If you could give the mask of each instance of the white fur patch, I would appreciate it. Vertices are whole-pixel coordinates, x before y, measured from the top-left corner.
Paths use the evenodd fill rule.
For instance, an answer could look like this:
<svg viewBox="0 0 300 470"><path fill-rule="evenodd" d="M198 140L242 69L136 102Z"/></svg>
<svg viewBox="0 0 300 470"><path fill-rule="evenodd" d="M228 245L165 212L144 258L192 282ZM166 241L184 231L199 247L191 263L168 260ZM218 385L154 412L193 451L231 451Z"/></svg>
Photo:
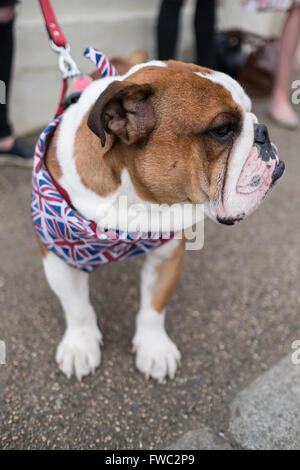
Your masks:
<svg viewBox="0 0 300 470"><path fill-rule="evenodd" d="M167 64L161 61L157 60L153 60L145 63L135 65L124 75L120 78L123 80L127 78L134 73L143 68L151 66L162 67L166 67L167 65Z"/></svg>
<svg viewBox="0 0 300 470"><path fill-rule="evenodd" d="M96 316L89 299L88 282L88 273L73 268L58 257L54 253L49 252L43 262L45 272L49 285L58 297L62 305L66 316L67 328L63 338L59 345L57 350L56 359L62 372L69 378L74 372L79 380L84 376L94 371L101 361L101 353L99 345L101 341L102 337L101 333L97 325Z"/></svg>
<svg viewBox="0 0 300 470"><path fill-rule="evenodd" d="M237 184L243 168L253 146L254 138L254 124L257 123L257 118L253 113L247 112L245 115L242 131L236 141L230 154L227 165L227 172L221 201L208 202L206 206L206 213L214 219L218 216L222 218L232 218L234 219L242 214L248 215L248 202L247 198L237 198Z"/></svg>
<svg viewBox="0 0 300 470"><path fill-rule="evenodd" d="M250 99L241 86L238 82L228 75L218 71L214 71L208 74L204 74L200 72L193 72L197 75L201 77L223 86L227 90L231 93L232 98L236 103L240 105L245 112L250 112L251 110L252 104Z"/></svg>
<svg viewBox="0 0 300 470"><path fill-rule="evenodd" d="M254 139L254 124L258 121L255 115L251 113L246 113L244 121L243 129L234 146L231 152L228 163L227 176L224 189L224 196L227 200L223 202L232 210L232 215L236 215L240 212L244 212L245 208L240 206L240 200L238 208L235 206L236 198L236 187L244 165L253 145Z"/></svg>
<svg viewBox="0 0 300 470"><path fill-rule="evenodd" d="M61 371L69 378L70 378L74 372L78 380L85 376L95 372L95 369L100 365L101 359L101 351L99 345L101 339L101 335L98 329L93 326L88 328L88 327L72 328L67 328L63 337L57 348L56 357L56 361L58 364Z"/></svg>
<svg viewBox="0 0 300 470"><path fill-rule="evenodd" d="M164 327L164 313L159 314L151 308L139 312L137 320L137 329L133 341L134 350L136 351L136 366L147 378L152 377L161 381L168 376L173 379L179 362L181 357L179 350L167 334Z"/></svg>
<svg viewBox="0 0 300 470"><path fill-rule="evenodd" d="M145 201L137 195L127 169L123 169L121 180L121 184L118 189L111 197L109 205L100 204L95 212L93 220L99 223L99 227L112 228L127 232L133 232L152 233L153 239L159 233L177 232L188 228L197 223L202 222L204 215L204 209L202 204L195 205L184 203L178 203L170 206L166 204L159 205Z"/></svg>
<svg viewBox="0 0 300 470"><path fill-rule="evenodd" d="M151 306L152 296L152 291L158 278L157 266L164 260L169 258L178 245L179 240L172 240L147 255L147 258L142 270L141 283L141 307L136 319L136 331L133 340L133 346L136 353L136 367L149 378L150 376L156 379L161 380L168 376L173 379L181 356L179 351L174 343L168 336L164 328L165 312L159 313L154 310Z"/></svg>
<svg viewBox="0 0 300 470"><path fill-rule="evenodd" d="M206 203L206 213L215 219L218 214L222 218L234 218L243 213L247 213L247 203L245 199L244 206L236 197L236 186L243 167L253 145L254 135L254 124L257 123L257 118L251 111L252 104L250 99L238 82L231 77L221 72L214 71L212 74L203 74L199 72L195 72L198 76L219 84L229 91L233 100L244 110L244 116L242 130L234 145L229 158L224 189L223 198L221 202L222 209L221 213L217 213L220 209L220 201L211 201Z"/></svg>

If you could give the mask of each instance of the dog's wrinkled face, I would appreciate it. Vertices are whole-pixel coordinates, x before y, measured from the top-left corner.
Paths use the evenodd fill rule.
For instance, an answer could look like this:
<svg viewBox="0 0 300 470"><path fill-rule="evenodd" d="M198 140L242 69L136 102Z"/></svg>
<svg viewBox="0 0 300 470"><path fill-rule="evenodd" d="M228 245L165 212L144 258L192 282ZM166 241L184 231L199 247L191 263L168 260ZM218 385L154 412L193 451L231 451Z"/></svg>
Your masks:
<svg viewBox="0 0 300 470"><path fill-rule="evenodd" d="M250 101L238 83L226 75L193 65L171 61L162 67L150 65L128 75L123 80L114 82L102 93L90 113L88 123L91 130L98 135L105 149L107 157L117 158L128 171L137 193L144 200L160 204L191 203L205 203L208 214L220 223L231 224L236 223L254 211L284 170L284 164L278 160L276 147L270 142L266 126L257 123L257 118L252 114Z"/></svg>
<svg viewBox="0 0 300 470"><path fill-rule="evenodd" d="M222 197L210 206L212 214L216 216L219 222L229 225L236 223L243 219L256 209L267 193L282 175L284 170L284 163L279 160L276 147L270 141L266 125L254 123L254 126L251 119L249 124L247 114L244 125L244 130L234 145L229 156L226 177L222 193Z"/></svg>

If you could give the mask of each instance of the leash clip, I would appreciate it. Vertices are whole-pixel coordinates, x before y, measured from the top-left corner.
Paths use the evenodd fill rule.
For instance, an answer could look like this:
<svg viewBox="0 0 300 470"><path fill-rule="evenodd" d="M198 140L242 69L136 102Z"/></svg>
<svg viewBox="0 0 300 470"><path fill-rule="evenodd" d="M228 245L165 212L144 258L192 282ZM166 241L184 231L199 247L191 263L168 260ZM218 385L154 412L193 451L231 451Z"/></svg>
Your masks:
<svg viewBox="0 0 300 470"><path fill-rule="evenodd" d="M58 63L60 71L61 71L64 79L71 78L72 78L81 74L77 66L70 53L70 48L69 44L66 44L66 47L61 46L57 46L51 38L50 40L50 47L59 55L58 59Z"/></svg>

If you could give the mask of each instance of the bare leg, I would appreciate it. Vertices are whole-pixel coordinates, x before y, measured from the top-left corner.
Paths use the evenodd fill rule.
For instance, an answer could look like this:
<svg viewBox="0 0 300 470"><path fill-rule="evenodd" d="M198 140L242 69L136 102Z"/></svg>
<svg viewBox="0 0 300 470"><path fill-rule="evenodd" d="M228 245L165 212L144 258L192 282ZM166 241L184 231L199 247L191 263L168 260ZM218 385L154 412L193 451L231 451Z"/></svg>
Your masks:
<svg viewBox="0 0 300 470"><path fill-rule="evenodd" d="M95 368L100 364L101 358L100 344L102 336L97 324L96 315L89 299L88 276L89 274L71 267L53 253L48 252L43 260L44 268L49 285L58 297L65 313L67 327L64 335L57 349L56 359L61 370L70 378L73 372L74 372L79 380L84 376L94 372Z"/></svg>
<svg viewBox="0 0 300 470"><path fill-rule="evenodd" d="M0 150L9 150L12 146L14 142L14 138L11 134L11 130L7 123L7 105L0 105L4 108L1 110L3 117L1 114L1 125L3 120L3 127L5 124L5 128L2 129L2 125L0 131ZM6 62L2 66L3 70L1 74L1 79L3 79L6 85L7 91L9 88L10 74L12 58L12 53L13 55L11 44L7 44L7 37L11 33L5 32L5 37L4 42L1 46L2 49L5 49L5 59L3 59L1 53L1 58ZM14 6L5 6L0 8L0 27L5 28L7 24L11 23L14 17ZM2 38L2 32L1 34L1 40Z"/></svg>
<svg viewBox="0 0 300 470"><path fill-rule="evenodd" d="M14 15L14 6L5 6L0 8L0 22L7 22L13 19Z"/></svg>
<svg viewBox="0 0 300 470"><path fill-rule="evenodd" d="M167 375L171 378L174 377L177 367L177 363L180 359L180 353L175 345L168 336L164 327L165 311L165 307L169 297L176 285L179 279L183 262L184 246L184 242L180 240L172 240L161 247L148 254L142 271L141 284L141 306L136 319L136 331L133 341L134 350L136 351L136 367L148 377L151 376L159 380L163 380Z"/></svg>
<svg viewBox="0 0 300 470"><path fill-rule="evenodd" d="M300 7L296 7L289 11L283 30L281 39L280 52L276 76L276 80L272 94L270 106L270 113L276 120L281 121L289 127L296 127L298 122L297 117L290 103L289 92L292 70L296 52L300 36Z"/></svg>

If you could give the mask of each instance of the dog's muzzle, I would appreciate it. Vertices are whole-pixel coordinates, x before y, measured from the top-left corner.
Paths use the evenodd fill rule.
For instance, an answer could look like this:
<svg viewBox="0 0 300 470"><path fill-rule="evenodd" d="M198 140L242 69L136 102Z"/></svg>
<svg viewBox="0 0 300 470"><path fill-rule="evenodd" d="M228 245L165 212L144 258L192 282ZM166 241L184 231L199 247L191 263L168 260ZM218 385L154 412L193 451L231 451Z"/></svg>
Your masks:
<svg viewBox="0 0 300 470"><path fill-rule="evenodd" d="M271 185L274 185L277 180L281 177L284 171L285 167L284 162L279 160L277 150L270 140L267 127L263 124L254 124L254 144L258 147L259 151L259 156L263 161L267 162L271 159L276 160L276 165L272 175Z"/></svg>
<svg viewBox="0 0 300 470"><path fill-rule="evenodd" d="M235 191L229 190L225 187L223 197L222 211L217 217L218 222L228 225L237 223L253 212L258 206L283 173L285 168L285 163L279 160L277 148L270 140L267 127L263 124L258 124L254 123L254 139L253 144L247 157L235 187ZM229 217L228 212L234 212ZM224 217L225 213L228 215Z"/></svg>
<svg viewBox="0 0 300 470"><path fill-rule="evenodd" d="M267 127L263 124L254 124L254 144L258 147L259 151L259 156L263 161L267 162L272 159L276 161L276 165L272 175L271 185L274 185L277 180L281 177L284 171L285 167L284 162L279 160L277 150L275 146L271 143Z"/></svg>
<svg viewBox="0 0 300 470"><path fill-rule="evenodd" d="M254 124L254 145L251 150L243 169L237 185L238 192L245 193L255 192L261 185L265 186L267 185L272 186L283 174L285 167L284 162L279 160L277 150L275 146L270 140L267 127L263 124Z"/></svg>

